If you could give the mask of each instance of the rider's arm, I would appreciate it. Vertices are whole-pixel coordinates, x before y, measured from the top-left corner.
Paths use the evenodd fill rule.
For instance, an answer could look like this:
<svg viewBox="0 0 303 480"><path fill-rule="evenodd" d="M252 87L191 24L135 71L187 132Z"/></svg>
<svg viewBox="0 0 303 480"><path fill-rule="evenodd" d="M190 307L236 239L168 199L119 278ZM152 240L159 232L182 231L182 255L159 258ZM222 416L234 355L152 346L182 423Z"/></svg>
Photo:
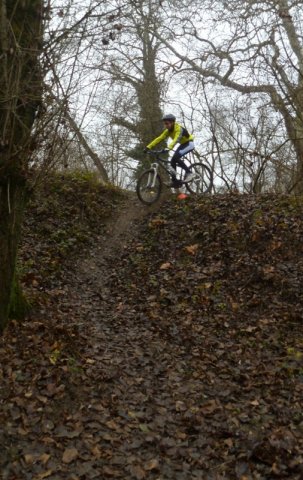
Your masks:
<svg viewBox="0 0 303 480"><path fill-rule="evenodd" d="M181 125L177 124L175 124L174 137L172 141L168 146L168 147L171 151L175 146L176 144L180 142L181 139L183 134L183 130L181 126Z"/></svg>
<svg viewBox="0 0 303 480"><path fill-rule="evenodd" d="M169 133L167 129L165 129L161 134L161 135L156 138L151 142L147 145L148 150L149 149L152 149L154 147L162 141L163 141L168 137L168 133Z"/></svg>

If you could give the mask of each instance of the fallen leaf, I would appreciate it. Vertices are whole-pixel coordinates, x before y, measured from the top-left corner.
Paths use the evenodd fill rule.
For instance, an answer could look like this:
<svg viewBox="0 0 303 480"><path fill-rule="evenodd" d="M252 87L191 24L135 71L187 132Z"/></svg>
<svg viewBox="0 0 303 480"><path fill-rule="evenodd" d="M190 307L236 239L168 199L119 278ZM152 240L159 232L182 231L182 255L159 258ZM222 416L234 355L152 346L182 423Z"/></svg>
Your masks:
<svg viewBox="0 0 303 480"><path fill-rule="evenodd" d="M150 461L146 462L144 466L145 470L150 471L155 470L159 468L159 461L156 459L151 459Z"/></svg>
<svg viewBox="0 0 303 480"><path fill-rule="evenodd" d="M200 407L200 409L203 414L207 415L211 414L217 410L219 409L219 407L216 401L217 400L210 400L206 402Z"/></svg>
<svg viewBox="0 0 303 480"><path fill-rule="evenodd" d="M49 357L49 359L52 365L56 365L57 362L61 354L61 351L57 349L53 350Z"/></svg>
<svg viewBox="0 0 303 480"><path fill-rule="evenodd" d="M45 454L41 454L39 457L39 461L44 465L48 462L51 456L50 454L44 453Z"/></svg>
<svg viewBox="0 0 303 480"><path fill-rule="evenodd" d="M79 454L77 449L72 447L73 448L67 448L64 452L62 458L63 463L67 463L68 464L72 462L78 458Z"/></svg>
<svg viewBox="0 0 303 480"><path fill-rule="evenodd" d="M232 438L228 438L224 440L224 444L228 446L230 448L234 447L233 446L233 442Z"/></svg>
<svg viewBox="0 0 303 480"><path fill-rule="evenodd" d="M113 420L109 420L111 421L107 421L105 424L107 427L113 430L117 430L119 427L119 425Z"/></svg>
<svg viewBox="0 0 303 480"><path fill-rule="evenodd" d="M37 456L32 454L26 454L24 455L24 459L26 463L26 464L30 464L34 463L37 459Z"/></svg>
<svg viewBox="0 0 303 480"><path fill-rule="evenodd" d="M185 411L186 410L186 406L184 402L182 401L176 401L175 407L177 412Z"/></svg>
<svg viewBox="0 0 303 480"><path fill-rule="evenodd" d="M161 218L154 218L156 219L152 219L149 224L149 227L156 227L166 225L168 222L165 220Z"/></svg>
<svg viewBox="0 0 303 480"><path fill-rule="evenodd" d="M33 480L42 480L46 478L47 478L52 475L53 471L53 470L50 469L44 472L39 473L37 476L33 477Z"/></svg>
<svg viewBox="0 0 303 480"><path fill-rule="evenodd" d="M232 301L231 305L233 312L237 312L238 311L240 306L239 303L233 302Z"/></svg>
<svg viewBox="0 0 303 480"><path fill-rule="evenodd" d="M145 424L140 424L139 427L141 431L145 433L149 433L149 429L147 425Z"/></svg>
<svg viewBox="0 0 303 480"><path fill-rule="evenodd" d="M131 474L135 477L136 480L142 480L146 477L146 473L140 466L136 465L137 466L132 466L130 470L131 470Z"/></svg>
<svg viewBox="0 0 303 480"><path fill-rule="evenodd" d="M248 326L247 328L240 330L243 331L250 333L254 332L257 328L258 327Z"/></svg>
<svg viewBox="0 0 303 480"><path fill-rule="evenodd" d="M106 475L116 478L118 477L120 472L116 469L106 466L103 469L103 471Z"/></svg>
<svg viewBox="0 0 303 480"><path fill-rule="evenodd" d="M95 360L90 358L88 358L84 361L87 361L85 362L92 365L95 364Z"/></svg>
<svg viewBox="0 0 303 480"><path fill-rule="evenodd" d="M96 457L98 460L101 456L101 451L99 447L97 446L99 445L95 445L91 450L91 451L95 458Z"/></svg>
<svg viewBox="0 0 303 480"><path fill-rule="evenodd" d="M184 248L186 252L190 254L191 255L195 255L197 252L199 248L199 244L195 244L193 245L187 246Z"/></svg>
<svg viewBox="0 0 303 480"><path fill-rule="evenodd" d="M165 262L167 263L163 263L160 267L160 270L167 270L171 268L172 266L173 265L169 262Z"/></svg>

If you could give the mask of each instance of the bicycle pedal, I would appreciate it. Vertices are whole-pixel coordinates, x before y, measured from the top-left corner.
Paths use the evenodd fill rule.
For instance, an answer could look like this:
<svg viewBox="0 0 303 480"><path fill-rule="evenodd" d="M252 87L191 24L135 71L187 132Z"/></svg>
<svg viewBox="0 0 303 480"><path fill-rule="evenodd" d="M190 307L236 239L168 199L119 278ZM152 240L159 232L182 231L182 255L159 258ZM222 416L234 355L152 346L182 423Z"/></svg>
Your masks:
<svg viewBox="0 0 303 480"><path fill-rule="evenodd" d="M181 188L183 186L183 182L180 180L175 180L177 181L173 181L171 185L171 188Z"/></svg>

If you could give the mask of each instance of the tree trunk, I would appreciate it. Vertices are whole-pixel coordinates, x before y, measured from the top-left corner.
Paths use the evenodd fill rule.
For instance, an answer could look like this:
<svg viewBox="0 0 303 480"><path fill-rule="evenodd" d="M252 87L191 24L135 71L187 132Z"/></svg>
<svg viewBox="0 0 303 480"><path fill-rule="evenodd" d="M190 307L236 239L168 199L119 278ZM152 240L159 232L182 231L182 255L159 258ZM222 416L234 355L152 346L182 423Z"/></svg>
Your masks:
<svg viewBox="0 0 303 480"><path fill-rule="evenodd" d="M140 161L139 167L135 175L139 176L143 169L149 166L150 159L142 154L143 150L150 141L159 135L163 128L161 121L162 113L160 104L161 96L161 86L157 75L156 68L157 47L153 45L150 36L146 27L142 34L143 70L144 74L142 80L137 83L136 90L140 113L140 117L137 126L137 130L139 142L132 156Z"/></svg>
<svg viewBox="0 0 303 480"><path fill-rule="evenodd" d="M138 126L138 131L141 143L141 147L145 147L149 142L161 132L162 128L161 120L162 114L160 105L161 95L161 88L156 70L156 64L157 48L152 45L152 41L147 30L143 32L142 44L143 54L143 68L144 76L142 82L138 82L137 91L138 102L140 109L140 118Z"/></svg>
<svg viewBox="0 0 303 480"><path fill-rule="evenodd" d="M293 190L296 194L301 195L303 194L303 125L301 126L296 122L294 138L292 140L296 154L297 160L296 177L294 180Z"/></svg>
<svg viewBox="0 0 303 480"><path fill-rule="evenodd" d="M299 118L294 119L289 115L284 115L284 119L287 131L295 151L297 160L296 165L295 174L293 179L292 186L290 191L299 195L303 195L303 121Z"/></svg>
<svg viewBox="0 0 303 480"><path fill-rule="evenodd" d="M295 177L293 180L293 184L290 191L299 194L303 194L303 118L301 113L301 107L303 104L303 97L301 93L303 89L303 82L302 85L300 84L299 92L292 98L294 108L297 113L296 117L291 114L286 107L281 97L276 93L271 93L271 99L274 105L281 114L284 120L285 126L290 140L295 150L297 162L296 163L296 170Z"/></svg>
<svg viewBox="0 0 303 480"><path fill-rule="evenodd" d="M20 234L20 228L27 197L26 183L9 176L6 180L2 180L0 184L0 332L2 332L6 325L8 320L9 310L11 301L12 287L15 275L15 269L17 250Z"/></svg>
<svg viewBox="0 0 303 480"><path fill-rule="evenodd" d="M10 0L0 0L0 148L0 333L7 323L14 281L17 250L23 214L28 191L26 181L28 169L28 163L33 145L31 133L37 110L41 102L42 90L42 76L39 59L42 47L42 14L43 0L23 0L22 2Z"/></svg>

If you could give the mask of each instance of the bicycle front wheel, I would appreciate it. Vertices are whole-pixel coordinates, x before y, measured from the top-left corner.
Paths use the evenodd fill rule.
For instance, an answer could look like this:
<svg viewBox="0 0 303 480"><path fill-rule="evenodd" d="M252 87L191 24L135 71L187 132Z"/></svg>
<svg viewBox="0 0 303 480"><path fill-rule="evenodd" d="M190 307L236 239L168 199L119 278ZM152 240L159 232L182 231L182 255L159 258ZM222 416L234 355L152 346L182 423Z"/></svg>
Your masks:
<svg viewBox="0 0 303 480"><path fill-rule="evenodd" d="M146 205L150 205L156 202L159 198L161 194L162 188L162 181L160 176L152 169L151 169L142 173L138 180L136 188L137 195L140 201Z"/></svg>
<svg viewBox="0 0 303 480"><path fill-rule="evenodd" d="M195 175L194 179L190 183L186 183L186 187L189 192L193 194L206 194L211 192L212 188L212 173L209 167L202 163L194 163L189 167L191 172Z"/></svg>

